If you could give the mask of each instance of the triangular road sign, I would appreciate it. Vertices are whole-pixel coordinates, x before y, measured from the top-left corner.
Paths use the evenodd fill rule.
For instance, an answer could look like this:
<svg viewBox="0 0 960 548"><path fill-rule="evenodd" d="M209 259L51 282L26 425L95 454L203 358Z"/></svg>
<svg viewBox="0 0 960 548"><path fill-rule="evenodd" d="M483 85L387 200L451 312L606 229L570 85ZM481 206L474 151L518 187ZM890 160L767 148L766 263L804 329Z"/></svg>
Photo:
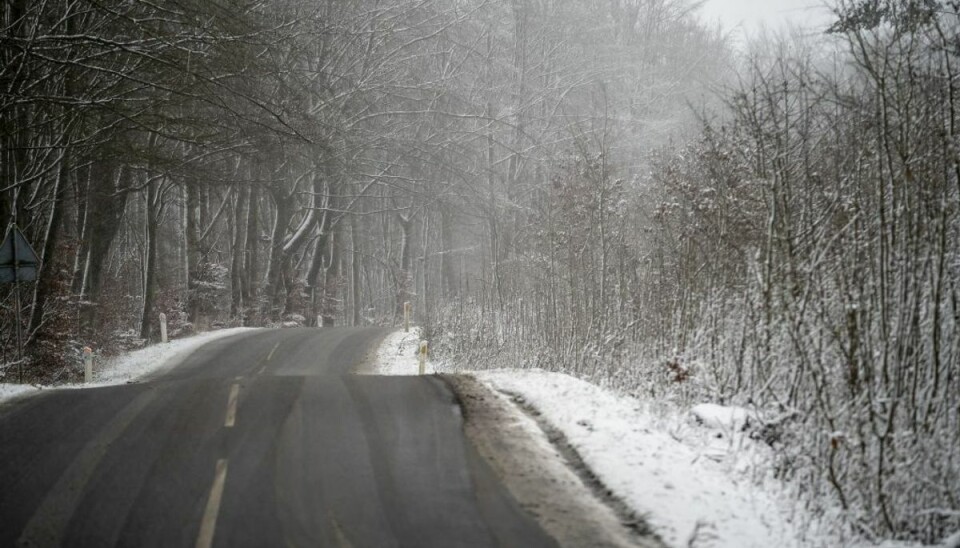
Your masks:
<svg viewBox="0 0 960 548"><path fill-rule="evenodd" d="M7 283L21 281L36 281L37 273L40 262L39 258L22 233L16 225L12 225L7 231L0 248L0 283Z"/></svg>

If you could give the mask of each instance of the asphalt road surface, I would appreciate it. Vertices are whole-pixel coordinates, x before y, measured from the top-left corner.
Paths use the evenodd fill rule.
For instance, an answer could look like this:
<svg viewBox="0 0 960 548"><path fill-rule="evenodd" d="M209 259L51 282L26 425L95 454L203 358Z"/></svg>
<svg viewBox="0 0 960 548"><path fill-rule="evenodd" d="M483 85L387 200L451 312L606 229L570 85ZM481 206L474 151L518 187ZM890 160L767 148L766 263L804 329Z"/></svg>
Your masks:
<svg viewBox="0 0 960 548"><path fill-rule="evenodd" d="M260 330L210 342L169 372L136 384L80 390L53 390L0 407L0 546L191 546L472 547L499 546L534 547L555 545L531 516L522 511L493 472L463 436L460 410L450 389L438 378L357 376L350 373L385 332L373 329L332 328Z"/></svg>

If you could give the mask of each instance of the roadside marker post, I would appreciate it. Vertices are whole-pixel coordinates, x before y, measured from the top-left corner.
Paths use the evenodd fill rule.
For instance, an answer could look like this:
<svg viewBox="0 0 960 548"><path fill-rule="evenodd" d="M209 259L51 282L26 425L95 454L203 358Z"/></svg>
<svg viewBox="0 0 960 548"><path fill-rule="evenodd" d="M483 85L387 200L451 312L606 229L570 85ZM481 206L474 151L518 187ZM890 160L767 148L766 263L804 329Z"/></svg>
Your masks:
<svg viewBox="0 0 960 548"><path fill-rule="evenodd" d="M419 350L418 354L419 362L419 374L421 375L425 374L425 368L427 356L429 351L428 344L427 340L421 340L419 344Z"/></svg>
<svg viewBox="0 0 960 548"><path fill-rule="evenodd" d="M404 328L405 332L409 332L411 311L413 305L408 301L406 301L403 306L404 314Z"/></svg>
<svg viewBox="0 0 960 548"><path fill-rule="evenodd" d="M168 343L167 325L167 321L165 313L160 313L159 318L161 338L161 343Z"/></svg>
<svg viewBox="0 0 960 548"><path fill-rule="evenodd" d="M83 348L84 372L84 382L88 384L92 381L92 370L93 360L92 349L88 346Z"/></svg>

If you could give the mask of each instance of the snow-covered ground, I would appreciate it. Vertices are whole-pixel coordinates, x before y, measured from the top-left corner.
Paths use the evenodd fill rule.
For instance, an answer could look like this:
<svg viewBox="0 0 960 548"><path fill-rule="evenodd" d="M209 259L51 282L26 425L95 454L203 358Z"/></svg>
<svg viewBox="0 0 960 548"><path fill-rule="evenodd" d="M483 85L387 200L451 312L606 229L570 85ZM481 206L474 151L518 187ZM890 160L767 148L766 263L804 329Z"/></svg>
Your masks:
<svg viewBox="0 0 960 548"><path fill-rule="evenodd" d="M788 487L769 474L771 456L766 445L739 432L749 414L748 410L703 403L686 410L652 405L632 397L622 396L568 375L537 370L501 370L473 372L478 379L539 413L539 419L562 433L600 482L639 515L643 516L670 546L725 548L768 547L866 547L863 543L841 537L841 531L810 516L788 491ZM388 375L415 375L418 369L417 352L420 333L411 329L411 333L396 332L386 337L378 351L377 373ZM445 369L428 361L426 372ZM885 543L884 548L907 548L907 544Z"/></svg>
<svg viewBox="0 0 960 548"><path fill-rule="evenodd" d="M214 340L257 329L238 327L206 332L191 337L173 340L165 344L156 344L119 356L104 360L101 366L94 369L94 381L89 385L71 385L76 387L124 384L149 374L174 367L198 348L203 345Z"/></svg>
<svg viewBox="0 0 960 548"><path fill-rule="evenodd" d="M37 392L41 389L40 388L32 385L26 385L6 383L0 383L0 402L24 395Z"/></svg>
<svg viewBox="0 0 960 548"><path fill-rule="evenodd" d="M389 375L417 375L419 371L419 361L418 354L420 338L420 327L412 327L408 333L401 330L390 333L382 342L377 353L377 359L373 370L374 374ZM425 373L433 373L438 370L434 361L428 358L425 369Z"/></svg>
<svg viewBox="0 0 960 548"><path fill-rule="evenodd" d="M647 406L634 398L617 396L594 385L567 375L542 371L508 371L476 372L478 378L536 409L551 426L560 430L594 474L627 505L645 518L670 546L753 547L831 546L835 543L815 538L779 501L731 468L729 440L729 423L721 409L711 409L709 427L693 425L684 420L659 419Z"/></svg>
<svg viewBox="0 0 960 548"><path fill-rule="evenodd" d="M90 384L71 384L52 387L0 383L0 402L9 399L49 388L84 388L123 384L127 383L149 374L174 366L199 347L214 340L251 330L254 328L232 328L207 332L191 337L173 340L167 343L154 344L138 350L100 361L95 358L93 380Z"/></svg>

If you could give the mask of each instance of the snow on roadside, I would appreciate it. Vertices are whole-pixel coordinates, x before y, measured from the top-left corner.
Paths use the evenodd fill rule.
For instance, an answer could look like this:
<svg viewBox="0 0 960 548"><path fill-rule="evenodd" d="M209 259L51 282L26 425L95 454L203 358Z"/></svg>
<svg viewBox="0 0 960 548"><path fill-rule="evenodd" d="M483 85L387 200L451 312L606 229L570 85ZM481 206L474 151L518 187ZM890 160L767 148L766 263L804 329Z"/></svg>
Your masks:
<svg viewBox="0 0 960 548"><path fill-rule="evenodd" d="M36 386L6 383L0 383L0 402L18 397L24 395L32 393L39 392L40 388Z"/></svg>
<svg viewBox="0 0 960 548"><path fill-rule="evenodd" d="M89 384L71 384L46 387L27 385L0 383L0 402L30 393L36 393L45 388L83 388L107 386L127 383L149 374L174 366L199 347L214 340L253 330L256 328L231 328L207 332L191 337L173 340L165 344L156 344L118 356L106 359L101 363L95 363L94 372L94 381Z"/></svg>
<svg viewBox="0 0 960 548"><path fill-rule="evenodd" d="M119 356L107 359L94 370L94 381L89 385L70 385L71 387L106 386L127 383L149 374L174 367L199 347L209 342L241 333L257 330L257 328L238 327L206 332L187 338L173 340L165 344L156 344Z"/></svg>
<svg viewBox="0 0 960 548"><path fill-rule="evenodd" d="M535 408L544 422L561 431L589 468L605 486L638 514L643 515L668 545L717 548L776 547L920 548L916 543L887 540L876 546L849 534L841 526L813 517L797 502L788 485L772 477L772 454L767 446L742 432L753 414L746 409L701 403L688 410L658 409L636 398L619 395L569 375L538 370L502 370L472 373L479 379ZM938 545L944 548L960 548L960 533Z"/></svg>
<svg viewBox="0 0 960 548"><path fill-rule="evenodd" d="M751 413L746 409L708 404L695 405L691 410L657 407L632 397L619 395L582 380L564 374L535 370L471 371L479 380L537 410L540 420L561 432L602 484L639 515L644 516L668 545L717 548L778 547L919 548L915 543L888 541L876 546L850 537L846 532L809 515L787 490L787 485L771 477L768 447L741 432ZM419 330L388 334L378 351L375 372L386 375L416 375ZM945 548L960 548L960 533L939 545ZM445 370L444 364L428 362L427 371Z"/></svg>
<svg viewBox="0 0 960 548"><path fill-rule="evenodd" d="M517 396L540 412L542 419L562 432L593 473L626 504L648 520L667 543L673 546L749 547L754 546L810 546L809 538L801 543L799 533L777 509L777 505L746 482L736 483L705 451L678 441L658 424L648 410L635 399L617 396L594 385L567 375L534 370L474 371L475 376L500 391ZM419 332L406 333L399 331L386 336L378 352L377 372L381 374L414 374L417 369L417 347ZM698 409L705 419L724 425L743 419L738 412L728 413L708 406Z"/></svg>
<svg viewBox="0 0 960 548"><path fill-rule="evenodd" d="M711 457L711 449L684 442L679 431L668 432L642 403L634 398L617 396L594 385L567 375L534 370L530 371L509 371L476 372L477 377L502 391L518 396L541 413L543 420L563 432L585 463L607 488L646 519L670 546L748 547L833 545L803 536L774 498L759 490L746 477L740 482Z"/></svg>
<svg viewBox="0 0 960 548"><path fill-rule="evenodd" d="M383 340L377 352L377 358L373 374L388 375L417 375L419 371L419 365L418 354L421 332L419 327L412 327L409 332L398 330L391 333ZM435 363L428 358L425 369L426 373L436 373Z"/></svg>

